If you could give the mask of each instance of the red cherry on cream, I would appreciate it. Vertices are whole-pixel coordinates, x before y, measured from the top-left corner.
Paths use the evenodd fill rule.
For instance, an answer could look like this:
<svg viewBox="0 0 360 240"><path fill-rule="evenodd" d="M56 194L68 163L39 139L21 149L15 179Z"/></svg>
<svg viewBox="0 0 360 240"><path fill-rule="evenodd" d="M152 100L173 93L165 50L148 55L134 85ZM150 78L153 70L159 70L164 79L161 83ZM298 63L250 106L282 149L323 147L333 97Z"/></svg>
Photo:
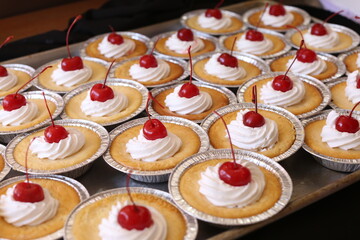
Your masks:
<svg viewBox="0 0 360 240"><path fill-rule="evenodd" d="M0 77L4 77L8 76L8 74L7 69L3 66L0 65Z"/></svg>
<svg viewBox="0 0 360 240"><path fill-rule="evenodd" d="M189 82L182 85L178 94L180 97L191 98L200 94L200 92L197 86L193 84L192 83L192 71L193 73L192 66L193 68L192 63L191 50L191 46L189 46L188 51L190 67L190 78Z"/></svg>
<svg viewBox="0 0 360 240"><path fill-rule="evenodd" d="M285 92L286 92L292 89L293 87L293 83L291 79L288 76L284 75L278 75L280 76L276 76L273 81L272 84L273 89L278 91Z"/></svg>
<svg viewBox="0 0 360 240"><path fill-rule="evenodd" d="M26 105L26 100L24 96L20 94L9 94L11 95L7 95L3 100L3 103L2 103L4 111L10 111L15 110L21 108L21 107Z"/></svg>
<svg viewBox="0 0 360 240"><path fill-rule="evenodd" d="M234 68L238 67L238 59L235 57L227 53L223 53L218 57L217 61L221 64L225 66Z"/></svg>
<svg viewBox="0 0 360 240"><path fill-rule="evenodd" d="M142 206L127 205L120 210L118 214L118 218L117 219L119 224L124 228L128 230L136 229L137 230L143 230L152 226L153 222L150 211L146 208Z"/></svg>
<svg viewBox="0 0 360 240"><path fill-rule="evenodd" d="M269 10L269 14L275 16L282 16L286 14L286 11L283 5L279 4L273 4L275 5L271 5Z"/></svg>
<svg viewBox="0 0 360 240"><path fill-rule="evenodd" d="M251 174L248 168L244 167L241 165L237 163L231 162L225 162L220 166L219 171L219 175L220 179L224 181L226 183L232 186L243 186L248 184L251 180Z"/></svg>
<svg viewBox="0 0 360 240"><path fill-rule="evenodd" d="M177 35L178 38L183 41L192 41L194 40L194 36L192 31L191 30L186 28L181 28L183 29L178 30Z"/></svg>
<svg viewBox="0 0 360 240"><path fill-rule="evenodd" d="M357 82L356 87L358 90L360 87L360 77L358 74L357 79L357 81L356 84Z"/></svg>
<svg viewBox="0 0 360 240"><path fill-rule="evenodd" d="M248 111L243 117L243 124L246 126L254 128L263 126L265 124L265 120L263 116L262 115L258 113L257 106L257 88L255 84L252 89L252 101L255 105L255 111Z"/></svg>
<svg viewBox="0 0 360 240"><path fill-rule="evenodd" d="M323 23L317 23L313 24L310 31L312 35L321 36L323 36L327 34L328 33L324 25L326 23L332 18L342 12L344 11L342 10L341 10L337 12L330 15L330 16L325 19Z"/></svg>
<svg viewBox="0 0 360 240"><path fill-rule="evenodd" d="M111 68L115 61L116 60L113 60L110 65L105 77L105 79L103 84L100 83L96 84L91 88L90 93L90 99L93 101L104 102L106 101L114 98L114 94L113 89L106 85L107 78Z"/></svg>
<svg viewBox="0 0 360 240"><path fill-rule="evenodd" d="M28 182L21 182L17 184L16 185L14 189L13 196L14 200L21 202L27 202L32 203L39 202L43 200L44 200L44 194L43 190L41 186L37 184Z"/></svg>
<svg viewBox="0 0 360 240"><path fill-rule="evenodd" d="M49 143L57 143L61 140L67 138L68 134L69 134L66 129L62 126L58 125L52 125L46 128L44 133L45 141Z"/></svg>
<svg viewBox="0 0 360 240"><path fill-rule="evenodd" d="M157 42L157 40L156 40L152 49L150 53L150 54L142 56L139 61L139 62L140 67L147 68L145 69L152 68L156 68L158 65L156 58L153 56L153 52Z"/></svg>
<svg viewBox="0 0 360 240"><path fill-rule="evenodd" d="M107 40L111 43L115 45L119 45L123 43L124 41L122 36L114 32L112 34L111 32L108 36Z"/></svg>
<svg viewBox="0 0 360 240"><path fill-rule="evenodd" d="M305 48L302 48L297 51L297 60L304 63L311 63L317 60L317 56L315 52L309 49Z"/></svg>
<svg viewBox="0 0 360 240"><path fill-rule="evenodd" d="M352 133L356 133L360 129L359 125L359 121L356 118L352 117L352 114L354 110L359 104L360 102L358 102L352 109L349 115L350 116L341 115L336 119L335 126L338 131L343 132Z"/></svg>
<svg viewBox="0 0 360 240"><path fill-rule="evenodd" d="M245 37L247 40L254 41L263 41L264 39L264 37L262 33L254 29L251 29L247 31Z"/></svg>
<svg viewBox="0 0 360 240"><path fill-rule="evenodd" d="M217 19L221 19L222 18L222 14L220 10L218 9L207 9L205 13L205 16L209 18L209 17L213 17Z"/></svg>

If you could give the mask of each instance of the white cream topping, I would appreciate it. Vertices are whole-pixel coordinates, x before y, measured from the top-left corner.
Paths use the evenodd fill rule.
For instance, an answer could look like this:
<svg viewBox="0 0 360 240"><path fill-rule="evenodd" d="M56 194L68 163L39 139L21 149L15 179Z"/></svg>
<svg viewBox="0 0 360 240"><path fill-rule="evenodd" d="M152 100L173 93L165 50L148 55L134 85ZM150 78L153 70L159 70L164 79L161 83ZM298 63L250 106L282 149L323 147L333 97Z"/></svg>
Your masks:
<svg viewBox="0 0 360 240"><path fill-rule="evenodd" d="M171 93L167 96L165 100L165 104L169 109L170 111L175 112L179 114L197 114L202 113L207 110L212 106L212 99L210 95L206 92L200 91L199 95L195 96L191 98L181 97L179 96L179 92L182 86L183 85L180 85L175 88L173 93Z"/></svg>
<svg viewBox="0 0 360 240"><path fill-rule="evenodd" d="M261 41L251 41L247 39L246 38L246 33L244 33L241 37L241 38L236 41L235 45L235 49L242 52L259 55L264 53L272 49L273 45L273 42L264 35L264 39Z"/></svg>
<svg viewBox="0 0 360 240"><path fill-rule="evenodd" d="M273 89L272 84L273 80L268 82L264 85L263 86L260 91L260 99L266 104L274 105L284 107L291 106L296 104L302 101L305 95L305 87L303 83L298 77L291 75L290 78L293 82L293 87L292 89L285 92L279 91Z"/></svg>
<svg viewBox="0 0 360 240"><path fill-rule="evenodd" d="M86 97L82 102L80 107L83 113L89 116L97 117L110 116L120 112L125 109L128 105L128 97L123 94L119 92L114 91L114 98L108 100L104 102L96 101L92 101L90 97L90 91L89 91Z"/></svg>
<svg viewBox="0 0 360 240"><path fill-rule="evenodd" d="M296 73L308 75L317 75L322 73L326 71L327 67L326 62L322 59L318 57L317 58L314 62L309 63L305 63L298 60L295 61L290 71L294 73ZM289 68L293 60L293 58L290 58L286 65L288 69Z"/></svg>
<svg viewBox="0 0 360 240"><path fill-rule="evenodd" d="M41 136L34 139L34 140L30 146L30 151L34 154L36 154L38 158L45 158L51 160L56 160L65 158L77 152L82 148L85 143L85 138L83 134L79 131L75 129L71 128L66 128L69 134L66 138L61 140L57 143L49 143L45 141L45 137Z"/></svg>
<svg viewBox="0 0 360 240"><path fill-rule="evenodd" d="M238 79L244 78L245 77L247 73L246 73L245 69L240 66L234 68L223 65L218 61L218 59L221 54L222 53L217 53L213 55L212 55L210 59L207 62L204 67L205 71L209 74L226 80L232 81Z"/></svg>
<svg viewBox="0 0 360 240"><path fill-rule="evenodd" d="M322 36L312 35L311 32L311 27L304 35L304 40L307 44L309 46L316 47L314 48L319 48L328 49L336 46L339 42L339 36L337 32L332 30L332 28L326 24L324 25L328 33Z"/></svg>
<svg viewBox="0 0 360 240"><path fill-rule="evenodd" d="M15 186L8 189L5 194L1 195L0 200L0 216L4 217L5 221L17 227L20 227L26 225L31 226L35 226L40 224L54 217L57 211L59 203L58 200L54 199L51 195L47 189L43 188L44 194L44 200L37 202L33 203L21 202L14 200L13 195Z"/></svg>
<svg viewBox="0 0 360 240"><path fill-rule="evenodd" d="M149 140L144 137L142 129L138 136L130 139L126 145L126 151L130 154L133 159L140 160L146 162L154 162L154 161L166 159L171 157L178 152L181 146L182 146L182 142L180 138L174 134L169 131L166 137L154 140Z"/></svg>
<svg viewBox="0 0 360 240"><path fill-rule="evenodd" d="M268 7L263 15L262 20L263 24L270 26L276 27L280 27L284 26L288 24L291 24L294 18L293 14L290 12L288 7L284 6L286 12L285 15L276 16L272 15L270 15L270 7Z"/></svg>
<svg viewBox="0 0 360 240"><path fill-rule="evenodd" d="M17 109L10 111L5 111L4 109L0 110L0 123L4 126L9 126L7 125L14 126L18 126L22 124L27 123L31 121L37 116L38 112L38 107L35 103L27 101L26 105L23 106Z"/></svg>
<svg viewBox="0 0 360 240"><path fill-rule="evenodd" d="M119 224L117 220L118 214L121 209L127 205L132 204L127 202L123 203L118 202L117 204L112 207L108 217L107 218L103 218L98 228L99 230L99 235L102 240L118 240L122 239L131 240L164 240L167 234L167 224L165 219L162 214L152 207L146 206L150 212L152 217L153 223L151 226L142 230L132 229L133 230L128 230L124 228ZM143 206L142 204L138 206Z"/></svg>
<svg viewBox="0 0 360 240"><path fill-rule="evenodd" d="M139 63L135 64L134 64L130 67L129 72L130 76L134 79L141 82L155 82L160 80L169 76L170 72L170 68L169 64L165 61L159 58L155 57L158 65L157 67L153 68L152 67L148 68L141 67Z"/></svg>
<svg viewBox="0 0 360 240"><path fill-rule="evenodd" d="M3 77L0 77L0 91L6 91L10 89L16 85L18 81L17 76L13 73L10 71L8 71L8 75Z"/></svg>
<svg viewBox="0 0 360 240"><path fill-rule="evenodd" d="M99 42L98 49L101 54L108 58L118 58L131 53L132 52L133 52L136 46L135 42L131 39L123 38L123 43L119 44L120 45L114 44L108 41L108 35L106 35L100 43Z"/></svg>
<svg viewBox="0 0 360 240"><path fill-rule="evenodd" d="M335 148L337 147L344 150L360 150L360 130L355 133L341 132L337 130L335 124L336 124L336 120L340 115L334 110L328 114L326 121L326 125L323 128L321 133L322 141L327 143L331 148ZM357 118L353 115L354 119L355 117L359 122L359 118Z"/></svg>
<svg viewBox="0 0 360 240"><path fill-rule="evenodd" d="M232 186L226 183L219 178L219 169L222 163L220 163L215 166L211 166L207 167L205 171L201 173L201 177L198 183L200 185L199 192L203 194L207 199L211 203L216 206L232 208L241 208L256 202L262 196L266 183L264 175L260 169L254 164L250 162L244 161L240 163L243 166L248 168L251 174L251 181L247 185L241 186Z"/></svg>
<svg viewBox="0 0 360 240"><path fill-rule="evenodd" d="M170 36L166 41L165 44L167 48L177 53L182 54L187 54L187 49L188 51L189 46L191 46L191 53L194 53L199 51L203 49L205 45L202 39L199 38L194 35L194 40L192 41L184 41L180 40L177 36L177 32L176 32Z"/></svg>
<svg viewBox="0 0 360 240"><path fill-rule="evenodd" d="M272 119L265 118L265 123L263 126L254 128L243 125L243 118L246 113L251 110L246 109L244 110L240 110L237 115L236 119L230 122L227 126L230 133L233 145L234 145L242 149L258 151L266 150L271 148L275 145L278 140L278 127L275 121L271 120ZM225 130L226 138L228 136Z"/></svg>
<svg viewBox="0 0 360 240"><path fill-rule="evenodd" d="M355 104L360 101L360 88L357 88L357 80L360 76L359 74L359 70L356 70L348 75L346 83L345 92L346 97L347 95L348 100Z"/></svg>
<svg viewBox="0 0 360 240"><path fill-rule="evenodd" d="M358 53L356 63L357 67L360 68L360 53Z"/></svg>
<svg viewBox="0 0 360 240"><path fill-rule="evenodd" d="M198 16L198 24L203 28L205 28L215 30L225 29L231 26L232 20L231 22L231 17L223 12L222 13L222 18L220 19L218 19L214 17L207 17L205 16L205 12L204 12Z"/></svg>
<svg viewBox="0 0 360 240"><path fill-rule="evenodd" d="M52 80L56 84L60 86L71 87L85 82L89 80L92 75L92 69L84 64L84 67L81 69L70 71L66 71L62 70L61 66L61 62L58 66L58 68L54 70L51 76Z"/></svg>

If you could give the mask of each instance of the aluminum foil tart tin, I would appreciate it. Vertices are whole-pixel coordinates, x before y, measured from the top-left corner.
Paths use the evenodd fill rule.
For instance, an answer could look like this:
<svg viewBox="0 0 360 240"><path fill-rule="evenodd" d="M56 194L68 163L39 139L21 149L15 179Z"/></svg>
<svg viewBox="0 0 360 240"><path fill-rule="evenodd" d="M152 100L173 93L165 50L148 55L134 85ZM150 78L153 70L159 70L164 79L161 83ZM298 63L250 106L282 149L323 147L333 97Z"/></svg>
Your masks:
<svg viewBox="0 0 360 240"><path fill-rule="evenodd" d="M344 63L337 58L329 54L323 53L318 53L317 56L321 59L325 61L330 62L336 65L337 69L337 72L332 76L328 78L321 80L320 81L324 83L327 83L332 81L340 77L346 72L346 68ZM281 58L291 56L295 56L297 52L296 49L285 54L280 57L275 58L268 61L267 62L269 66L275 61ZM296 74L298 73L293 73Z"/></svg>
<svg viewBox="0 0 360 240"><path fill-rule="evenodd" d="M285 109L275 106L268 105L262 104L258 104L258 109L264 110L276 113L290 120L293 125L295 132L295 138L294 142L290 148L285 152L275 157L271 158L274 161L278 162L284 160L292 155L300 149L304 141L304 129L300 121L296 116ZM237 104L229 105L221 108L216 111L222 116L229 113L245 109L252 109L255 107L253 103L239 103ZM201 127L206 131L204 132L208 133L210 128L219 118L219 117L216 113L209 114L202 122ZM210 145L210 149L213 149L213 146Z"/></svg>
<svg viewBox="0 0 360 240"><path fill-rule="evenodd" d="M354 49L345 53L340 54L338 57L338 59L346 65L345 60L348 57L353 54L357 54L360 53L360 47L358 47ZM351 73L351 70L350 72L347 66L346 67L346 71L347 75L349 73ZM355 65L357 64L355 63L354 63ZM356 68L358 68L357 66Z"/></svg>
<svg viewBox="0 0 360 240"><path fill-rule="evenodd" d="M234 34L238 32L244 31L246 29L246 25L243 23L243 26L237 30L229 32L214 33L207 31L203 31L192 28L187 24L187 20L188 20L193 17L198 16L205 12L206 10L207 9L202 9L200 10L196 10L188 12L182 15L180 21L183 26L187 28L190 28L195 32L203 33L212 35L216 36L225 35L229 35ZM242 16L234 12L229 11L221 9L222 14L227 15L231 17L233 17L243 22L242 18Z"/></svg>
<svg viewBox="0 0 360 240"><path fill-rule="evenodd" d="M0 181L4 179L9 172L11 168L9 167L5 161L5 155L4 157L5 148L6 148L5 146L0 144L0 154L3 159L4 164L4 168L1 170L0 168Z"/></svg>
<svg viewBox="0 0 360 240"><path fill-rule="evenodd" d="M71 178L63 176L53 175L30 175L29 178L32 179L49 179L61 182L66 184L73 188L77 193L80 199L80 202L82 202L88 198L89 198L89 194L86 188L79 182ZM64 235L64 228L62 228L57 231L50 234L46 236L34 239L35 240L54 240L62 238ZM7 185L15 183L22 180L24 180L27 178L24 176L18 176L6 180L0 183L0 188L7 186ZM65 223L64 221L64 225L65 227Z"/></svg>
<svg viewBox="0 0 360 240"><path fill-rule="evenodd" d="M330 89L336 85L347 81L347 77L344 77L340 78L335 81L333 81L327 84L328 88ZM330 101L329 104L331 108L338 110L339 109L343 109L339 107L332 101Z"/></svg>
<svg viewBox="0 0 360 240"><path fill-rule="evenodd" d="M213 52L219 49L218 39L217 38L204 33L194 32L194 35L201 38L212 42L215 46L215 47L214 51L210 51ZM152 43L153 42L155 42L159 39L170 37L173 34L177 32L178 31L170 31L172 32L168 32L160 34L159 34L151 38ZM184 57L177 57L169 55L167 55L156 50L158 49L154 48L154 53L160 56L176 58L177 59L181 59L188 60L189 58L188 56Z"/></svg>
<svg viewBox="0 0 360 240"><path fill-rule="evenodd" d="M23 72L27 74L31 77L32 77L35 71L35 69L30 66L22 64L5 64L1 66L5 66L3 67L7 68ZM20 88L19 93L21 93L27 90L33 85L32 81L29 83L21 89ZM6 96L2 97L0 97L0 99L2 99Z"/></svg>
<svg viewBox="0 0 360 240"><path fill-rule="evenodd" d="M134 88L140 92L142 96L142 102L138 109L136 111L129 115L123 118L110 122L102 123L98 123L103 126L107 126L114 125L119 123L124 122L133 118L139 114L145 109L146 103L148 96L148 92L147 88L142 85L142 84L132 80L120 79L109 79L105 82L107 86L122 86ZM80 86L71 91L64 95L64 99L65 105L70 101L70 99L79 94L85 91L87 91L91 89L95 84L99 83L103 84L104 80L100 81L94 81ZM71 119L66 113L65 109L61 115L62 120L63 119Z"/></svg>
<svg viewBox="0 0 360 240"><path fill-rule="evenodd" d="M178 65L182 67L183 71L183 74L178 78L162 84L156 84L156 82L153 84L145 86L149 88L158 87L162 87L170 85L178 82L184 79L189 76L188 66L187 62L181 59L178 59L167 56L158 56L156 57L166 61L171 62ZM111 69L110 74L109 74L111 78L116 78L115 73L116 69L120 67L124 64L131 61L137 60L141 58L141 56L133 58L123 61L122 61L114 65ZM142 82L134 79L130 79L136 81L142 84Z"/></svg>
<svg viewBox="0 0 360 240"><path fill-rule="evenodd" d="M317 113L323 109L328 105L331 100L331 93L329 89L325 84L318 80L312 77L307 75L297 74L292 74L300 78L302 81L307 83L317 88L321 94L323 98L323 99L319 106L314 109L311 111L301 114L295 115L299 118L306 118L313 115ZM238 90L237 94L237 98L240 103L245 101L244 98L244 94L247 89L252 85L257 82L261 80L269 78L273 78L279 75L284 74L286 73L284 72L274 72L270 73L264 74L258 77L248 81L241 86Z"/></svg>
<svg viewBox="0 0 360 240"><path fill-rule="evenodd" d="M39 89L51 92L54 92L59 94L62 95L68 92L66 91L60 91L51 89L44 86L40 83L38 78L37 78L33 80L33 85ZM83 60L91 61L102 65L106 68L110 67L109 66L109 65L106 61L96 58L86 57L82 57ZM37 68L34 74L35 75L39 73L46 67L50 65L55 65L59 63L63 59L56 59ZM90 82L86 82L84 84L88 83ZM101 80L100 78L99 80Z"/></svg>
<svg viewBox="0 0 360 240"><path fill-rule="evenodd" d="M205 83L193 81L191 82L196 85L196 86L209 88L217 91L223 94L228 98L229 102L229 104L233 104L237 103L237 100L235 94L230 90L224 87L219 87L213 86ZM155 97L162 92L166 90L174 88L185 83L186 82L182 82L178 84L176 84L162 88L155 88L151 90L152 95ZM150 115L158 117L159 116L163 116L156 112L152 106L152 100L150 100L149 104L149 108L148 108ZM195 120L193 122L199 123L203 120Z"/></svg>
<svg viewBox="0 0 360 240"><path fill-rule="evenodd" d="M302 15L303 19L304 19L302 24L296 27L306 26L310 23L311 19L310 15L305 11L299 8L291 6L285 6L286 10L295 12L301 15ZM260 7L248 10L243 16L244 23L248 25L250 27L254 28L257 26L252 25L249 21L249 17L255 13L259 11L263 11L264 10L264 6L263 6L261 7ZM274 31L281 32L285 32L289 29L283 29L275 30L274 28ZM265 28L259 28L262 29L267 29Z"/></svg>
<svg viewBox="0 0 360 240"><path fill-rule="evenodd" d="M118 194L127 194L126 188L117 188L98 193L92 196L84 201L74 209L68 218L65 225L65 229L64 240L76 240L72 233L73 228L76 214L78 213L85 207L95 203L96 202ZM155 196L159 198L176 207L175 203L169 193L155 189L151 188L139 187L131 187L130 190L131 193L137 193L151 195ZM178 208L182 215L186 223L187 230L185 235L183 239L186 240L195 240L198 230L198 224L196 219L182 210Z"/></svg>
<svg viewBox="0 0 360 240"><path fill-rule="evenodd" d="M148 182L152 183L159 182L163 182L167 181L169 176L173 169L168 169L155 171L151 171L137 170L124 165L114 160L110 153L110 147L103 156L106 163L117 170L126 174L131 173L131 178L143 182ZM191 121L182 118L165 116L160 116L156 118L162 122L175 124L188 127L192 129L198 136L200 140L200 148L198 152L203 152L208 150L210 144L208 136L202 128L197 124ZM125 123L117 127L110 132L110 136L111 142L119 135L127 130L131 128L139 125L143 125L149 118L145 117L144 118L136 119Z"/></svg>
<svg viewBox="0 0 360 240"><path fill-rule="evenodd" d="M54 124L68 127L75 126L83 127L89 129L93 131L99 136L100 140L100 145L98 149L93 156L75 165L59 169L49 170L44 170L34 169L28 168L29 174L40 175L51 175L58 174L63 175L69 177L76 178L80 176L86 172L91 166L93 162L101 156L106 150L110 142L109 135L106 129L100 125L96 123L90 121L75 119L68 119L64 120L56 120ZM13 170L25 173L26 171L25 166L19 164L14 158L13 152L15 148L23 139L32 134L39 131L44 130L47 126L46 127L24 134L16 136L7 146L5 152L5 160Z"/></svg>
<svg viewBox="0 0 360 240"><path fill-rule="evenodd" d="M347 172L353 172L360 169L360 157L356 159L352 159L338 158L327 156L319 153L315 151L311 148L304 141L303 148L303 149L310 153L314 158L315 160L325 167L336 171ZM304 128L309 124L313 122L326 119L328 115L332 110L326 110L321 112L317 115L310 118L302 121ZM351 110L338 109L335 111L341 114L349 115L350 111ZM354 111L352 116L360 117L360 113L356 111Z"/></svg>
<svg viewBox="0 0 360 240"><path fill-rule="evenodd" d="M272 173L281 181L282 193L279 199L275 204L275 205L266 211L257 215L243 218L225 218L213 216L198 210L191 206L183 197L179 188L181 178L185 172L193 166L206 161L214 159L228 159L232 161L232 157L231 150L227 149L222 149L220 150L214 150L196 154L184 160L184 161L177 165L170 177L169 182L169 191L175 202L182 210L195 217L203 221L219 225L230 226L239 226L253 224L267 219L273 216L282 210L288 203L291 197L293 189L293 185L290 177L283 167L269 158L260 154L248 151L240 150L235 150L235 158L238 160L246 160L264 168Z"/></svg>
<svg viewBox="0 0 360 240"><path fill-rule="evenodd" d="M282 40L285 46L284 47L281 51L274 53L275 54L258 55L256 56L265 59L267 59L277 57L282 55L288 52L291 48L291 47L287 41L286 40L283 34L279 33L275 31L264 29L258 29L258 31L263 33L275 36ZM220 49L226 51L230 52L230 49L226 48L224 44L224 41L230 36L221 36L219 39L219 43ZM243 54L247 54L242 52L234 50L234 52L242 53Z"/></svg>
<svg viewBox="0 0 360 240"><path fill-rule="evenodd" d="M0 141L3 143L7 143L17 135L23 133L35 130L51 122L51 118L49 118L44 121L29 128L19 130L11 131L0 131ZM56 109L55 110L52 114L53 119L57 118L63 110L64 106L64 102L61 96L55 93L49 92L44 92L46 97L47 101L50 101L56 105ZM28 91L30 92L25 92L21 94L27 99L39 99L43 100L43 96L41 91ZM0 105L2 105L2 101L1 100Z"/></svg>
<svg viewBox="0 0 360 240"><path fill-rule="evenodd" d="M265 73L270 72L270 69L267 63L260 58L250 54L243 53L237 52L233 52L233 56L240 60L251 64L255 66L261 70L262 74ZM193 77L197 80L204 83L214 86L220 87L224 87L235 88L240 86L243 84L234 85L220 84L214 83L205 79L201 77L194 71L193 72ZM198 62L206 58L210 58L213 54L222 53L218 51L216 52L215 52L204 54L194 58L193 62L193 66L194 65Z"/></svg>
<svg viewBox="0 0 360 240"><path fill-rule="evenodd" d="M352 43L349 47L344 49L331 51L332 50L326 50L318 51L316 52L321 52L334 54L341 53L348 51L354 48L359 45L360 39L359 35L354 31L346 27L340 25L334 24L326 24L329 26L336 32L339 32L347 35L351 37L352 39ZM294 44L291 40L292 36L296 33L297 33L297 30L293 29L292 29L287 32L286 31L285 37L286 41L293 47L298 49L299 47L298 45ZM312 26L304 26L299 28L301 30L305 30L310 28Z"/></svg>

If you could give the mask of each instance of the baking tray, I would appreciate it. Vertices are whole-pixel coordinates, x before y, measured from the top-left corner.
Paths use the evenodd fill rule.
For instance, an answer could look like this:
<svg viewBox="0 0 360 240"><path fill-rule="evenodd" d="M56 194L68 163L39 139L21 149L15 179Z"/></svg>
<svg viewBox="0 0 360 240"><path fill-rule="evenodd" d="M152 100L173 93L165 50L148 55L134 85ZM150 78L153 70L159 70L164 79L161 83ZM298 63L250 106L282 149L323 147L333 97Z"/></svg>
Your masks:
<svg viewBox="0 0 360 240"><path fill-rule="evenodd" d="M281 212L269 219L259 223L239 228L237 227L229 229L219 228L201 221L199 221L199 231L197 239L209 239L213 240L236 239L282 218L319 200L343 188L360 180L360 170L349 174L347 173L336 172L323 167L315 161L311 155L301 149L291 157L285 160L280 163L288 172L292 179L294 186L293 194L289 203ZM121 187L125 186L126 175L117 171L106 164L102 159L98 159L94 163L93 167L85 174L78 179L88 190L91 195L109 189ZM4 62L5 63L18 63L27 64L33 67L38 67L56 58L66 57L66 47L59 48L34 54ZM157 34L181 28L179 19L172 20L133 30L151 37ZM224 9L236 12L243 14L246 10L263 5L265 1L254 1L241 3L229 6ZM154 184L131 181L131 186L138 187L148 187L168 191L167 183L158 183ZM74 53L79 53L83 43L79 43L71 45L71 51ZM22 174L11 171L6 178Z"/></svg>

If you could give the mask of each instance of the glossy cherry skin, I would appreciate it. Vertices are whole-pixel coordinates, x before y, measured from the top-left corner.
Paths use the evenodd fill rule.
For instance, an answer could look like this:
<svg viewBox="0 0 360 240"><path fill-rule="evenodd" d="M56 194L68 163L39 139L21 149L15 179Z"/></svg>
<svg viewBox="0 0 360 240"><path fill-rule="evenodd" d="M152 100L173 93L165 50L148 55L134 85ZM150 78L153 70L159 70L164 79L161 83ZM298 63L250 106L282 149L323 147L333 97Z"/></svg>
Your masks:
<svg viewBox="0 0 360 240"><path fill-rule="evenodd" d="M359 89L360 87L360 76L357 77L357 81L356 88Z"/></svg>
<svg viewBox="0 0 360 240"><path fill-rule="evenodd" d="M4 111L10 111L15 110L21 108L21 107L26 105L26 100L24 96L20 94L9 94L3 99L3 103L2 103Z"/></svg>
<svg viewBox="0 0 360 240"><path fill-rule="evenodd" d="M152 55L145 55L140 58L140 66L147 69L150 68L156 68L158 65L156 58Z"/></svg>
<svg viewBox="0 0 360 240"><path fill-rule="evenodd" d="M150 211L145 207L141 206L140 206L129 205L125 206L119 211L117 220L121 227L122 227L128 230L136 229L137 230L142 230L144 229L152 226L153 222Z"/></svg>
<svg viewBox="0 0 360 240"><path fill-rule="evenodd" d="M317 23L315 23L311 28L311 33L312 35L323 36L327 34L327 31L323 24Z"/></svg>
<svg viewBox="0 0 360 240"><path fill-rule="evenodd" d="M144 137L148 140L154 140L163 138L167 136L168 135L167 132L166 128L160 120L156 119L152 119L146 121L143 128L143 133Z"/></svg>
<svg viewBox="0 0 360 240"><path fill-rule="evenodd" d="M309 49L305 48L302 48L297 51L297 60L304 63L311 63L317 60L317 56L315 52Z"/></svg>
<svg viewBox="0 0 360 240"><path fill-rule="evenodd" d="M282 16L286 14L286 11L283 5L279 4L275 4L271 6L270 5L269 13L270 15L277 16Z"/></svg>
<svg viewBox="0 0 360 240"><path fill-rule="evenodd" d="M243 124L246 126L254 128L263 126L265 124L265 120L263 116L260 114L254 111L248 111L243 117Z"/></svg>
<svg viewBox="0 0 360 240"><path fill-rule="evenodd" d="M93 101L105 102L106 101L114 98L114 93L112 89L108 86L101 83L98 83L93 86L90 91L90 99Z"/></svg>
<svg viewBox="0 0 360 240"><path fill-rule="evenodd" d="M177 35L178 38L183 41L193 41L194 39L193 32L189 29L185 28L181 28L183 29L178 30Z"/></svg>
<svg viewBox="0 0 360 240"><path fill-rule="evenodd" d="M112 34L111 32L108 36L107 40L111 43L117 45L119 45L123 43L124 41L122 36L114 32Z"/></svg>
<svg viewBox="0 0 360 240"><path fill-rule="evenodd" d="M68 134L69 134L67 130L62 126L58 125L50 125L52 126L47 127L44 132L45 141L49 143L57 143L61 140L67 138Z"/></svg>
<svg viewBox="0 0 360 240"><path fill-rule="evenodd" d="M207 9L205 13L205 16L208 17L213 17L217 19L221 19L222 18L222 14L220 10L218 9Z"/></svg>
<svg viewBox="0 0 360 240"><path fill-rule="evenodd" d="M287 76L283 75L278 75L280 76L275 77L272 83L272 85L273 89L278 91L285 92L286 92L292 89L293 87L293 83L291 79Z"/></svg>
<svg viewBox="0 0 360 240"><path fill-rule="evenodd" d="M8 73L6 68L0 65L0 77L3 77L8 76Z"/></svg>
<svg viewBox="0 0 360 240"><path fill-rule="evenodd" d="M68 58L64 58L61 62L61 67L63 71L70 71L83 69L83 63L82 59L78 56L74 56L76 57Z"/></svg>
<svg viewBox="0 0 360 240"><path fill-rule="evenodd" d="M200 94L199 88L195 85L189 82L184 84L183 84L178 94L180 97L191 98Z"/></svg>
<svg viewBox="0 0 360 240"><path fill-rule="evenodd" d="M221 64L225 66L234 68L238 67L238 59L235 57L227 53L223 53L218 57L217 61Z"/></svg>
<svg viewBox="0 0 360 240"><path fill-rule="evenodd" d="M39 202L43 200L44 200L44 194L43 190L41 186L37 184L28 182L21 182L17 184L16 185L14 189L13 196L14 200L21 202L27 202L32 203Z"/></svg>
<svg viewBox="0 0 360 240"><path fill-rule="evenodd" d="M338 131L343 132L352 133L356 133L360 129L358 120L354 118L349 116L341 115L336 119L335 126Z"/></svg>
<svg viewBox="0 0 360 240"><path fill-rule="evenodd" d="M254 29L252 29L247 31L245 37L247 40L254 41L263 41L264 39L264 37L262 33Z"/></svg>
<svg viewBox="0 0 360 240"><path fill-rule="evenodd" d="M248 184L251 180L251 174L248 168L242 166L242 165L232 162L225 162L220 166L219 171L219 176L221 180L228 184L232 186L243 186Z"/></svg>

